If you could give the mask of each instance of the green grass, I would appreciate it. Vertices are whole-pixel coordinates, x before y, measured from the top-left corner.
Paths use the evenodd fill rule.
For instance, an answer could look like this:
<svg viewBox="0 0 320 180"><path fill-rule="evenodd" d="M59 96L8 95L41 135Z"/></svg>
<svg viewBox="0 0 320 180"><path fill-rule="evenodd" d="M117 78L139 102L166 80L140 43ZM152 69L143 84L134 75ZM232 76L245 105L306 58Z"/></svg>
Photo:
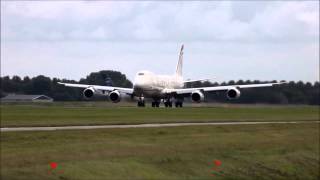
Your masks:
<svg viewBox="0 0 320 180"><path fill-rule="evenodd" d="M12 180L19 179L77 179L82 180L95 179L211 179L319 179L319 152L319 124L315 123L309 124L254 125L175 127L167 128L110 129L75 131L29 132L11 132L1 133L1 179L8 179ZM216 171L216 175L212 176L212 160L220 160L222 164ZM58 166L52 173L48 174L50 162L57 162ZM144 112L150 110L140 110Z"/></svg>
<svg viewBox="0 0 320 180"><path fill-rule="evenodd" d="M1 127L26 126L51 126L74 125L87 125L110 124L129 124L152 123L185 122L204 122L227 121L294 121L319 120L319 106L263 106L235 105L207 107L197 108L198 107L174 108L169 109L163 108L140 108L124 106L119 107L113 104L104 105L97 103L98 105L83 103L55 103L51 104L1 104Z"/></svg>

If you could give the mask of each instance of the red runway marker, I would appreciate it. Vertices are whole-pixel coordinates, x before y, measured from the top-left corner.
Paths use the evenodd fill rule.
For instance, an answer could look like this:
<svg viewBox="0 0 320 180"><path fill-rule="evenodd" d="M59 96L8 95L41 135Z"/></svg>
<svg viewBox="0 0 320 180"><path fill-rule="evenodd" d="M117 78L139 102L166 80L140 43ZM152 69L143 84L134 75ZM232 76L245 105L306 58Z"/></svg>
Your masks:
<svg viewBox="0 0 320 180"><path fill-rule="evenodd" d="M55 162L51 162L50 165L51 169L55 169L57 167L57 163Z"/></svg>
<svg viewBox="0 0 320 180"><path fill-rule="evenodd" d="M214 164L217 166L220 166L221 165L221 161L219 160L214 160Z"/></svg>

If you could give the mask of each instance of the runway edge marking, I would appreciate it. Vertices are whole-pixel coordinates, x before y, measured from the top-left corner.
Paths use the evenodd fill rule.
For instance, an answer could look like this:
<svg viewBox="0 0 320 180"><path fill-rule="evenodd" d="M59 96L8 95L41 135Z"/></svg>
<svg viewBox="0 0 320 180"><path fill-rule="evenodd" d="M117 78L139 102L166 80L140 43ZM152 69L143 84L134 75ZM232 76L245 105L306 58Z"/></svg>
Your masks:
<svg viewBox="0 0 320 180"><path fill-rule="evenodd" d="M124 125L103 125L81 126L69 126L47 127L12 127L0 128L0 131L3 132L25 131L46 131L65 130L76 130L97 129L102 129L123 128L144 128L165 127L173 127L186 126L190 126L217 125L248 125L269 124L292 124L313 123L320 123L320 121L287 121L275 122L270 121L266 122L221 122L199 123L180 123L152 124L146 124Z"/></svg>

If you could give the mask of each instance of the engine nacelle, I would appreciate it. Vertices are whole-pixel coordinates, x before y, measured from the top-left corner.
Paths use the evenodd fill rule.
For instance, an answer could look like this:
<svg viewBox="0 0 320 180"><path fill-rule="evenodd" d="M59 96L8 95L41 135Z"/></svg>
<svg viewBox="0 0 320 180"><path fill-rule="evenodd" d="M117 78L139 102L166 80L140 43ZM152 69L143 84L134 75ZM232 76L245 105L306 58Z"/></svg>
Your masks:
<svg viewBox="0 0 320 180"><path fill-rule="evenodd" d="M119 91L116 90L109 93L109 99L114 103L118 103L121 99L121 95Z"/></svg>
<svg viewBox="0 0 320 180"><path fill-rule="evenodd" d="M234 88L230 89L227 91L227 98L230 99L235 99L239 98L241 93L240 92L238 89Z"/></svg>
<svg viewBox="0 0 320 180"><path fill-rule="evenodd" d="M96 92L94 88L90 87L88 88L87 88L83 91L83 95L86 99L90 99L94 96L95 92Z"/></svg>
<svg viewBox="0 0 320 180"><path fill-rule="evenodd" d="M204 100L204 94L200 91L194 91L193 93L192 91L191 97L192 101L199 103Z"/></svg>

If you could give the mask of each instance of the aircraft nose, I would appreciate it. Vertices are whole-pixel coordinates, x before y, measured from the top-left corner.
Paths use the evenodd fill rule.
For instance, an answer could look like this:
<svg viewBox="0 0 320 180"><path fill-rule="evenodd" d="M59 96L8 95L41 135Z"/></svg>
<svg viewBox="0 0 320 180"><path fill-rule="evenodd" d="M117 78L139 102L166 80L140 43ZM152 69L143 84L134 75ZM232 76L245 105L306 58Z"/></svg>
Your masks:
<svg viewBox="0 0 320 180"><path fill-rule="evenodd" d="M144 85L144 82L142 78L136 77L134 83L135 86L140 87Z"/></svg>
<svg viewBox="0 0 320 180"><path fill-rule="evenodd" d="M141 87L145 85L145 83L144 82L140 80L141 81L137 80L139 81L135 81L134 85L137 87Z"/></svg>

